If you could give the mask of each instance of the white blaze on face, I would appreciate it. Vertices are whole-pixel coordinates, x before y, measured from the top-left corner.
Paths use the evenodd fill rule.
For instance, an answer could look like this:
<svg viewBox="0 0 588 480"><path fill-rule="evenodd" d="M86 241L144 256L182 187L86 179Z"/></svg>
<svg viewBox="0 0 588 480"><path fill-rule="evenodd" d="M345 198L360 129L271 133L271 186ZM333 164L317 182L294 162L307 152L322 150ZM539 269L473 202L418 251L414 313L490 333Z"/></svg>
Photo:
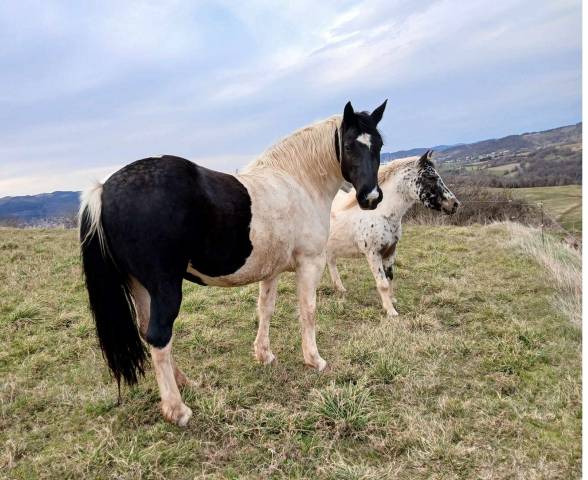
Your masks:
<svg viewBox="0 0 588 480"><path fill-rule="evenodd" d="M368 133L363 133L357 137L357 141L365 145L369 148L371 148L371 135L367 134Z"/></svg>

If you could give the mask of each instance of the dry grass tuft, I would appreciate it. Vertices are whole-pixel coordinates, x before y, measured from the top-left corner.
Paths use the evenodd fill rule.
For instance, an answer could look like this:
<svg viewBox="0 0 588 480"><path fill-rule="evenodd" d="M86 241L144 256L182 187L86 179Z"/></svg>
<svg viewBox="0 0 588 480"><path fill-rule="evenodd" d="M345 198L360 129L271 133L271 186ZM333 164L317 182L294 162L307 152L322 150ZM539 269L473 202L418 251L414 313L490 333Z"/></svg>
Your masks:
<svg viewBox="0 0 588 480"><path fill-rule="evenodd" d="M513 244L520 248L544 267L549 279L556 285L558 292L554 299L556 308L560 309L574 324L580 326L582 319L582 273L581 269L582 263L581 251L573 248L558 238L548 234L541 235L541 229L525 226L517 223L507 222L506 225L511 236Z"/></svg>
<svg viewBox="0 0 588 480"><path fill-rule="evenodd" d="M309 411L314 414L316 423L334 429L339 435L361 436L373 422L373 403L370 390L365 381L355 383L348 382L342 386L337 386L333 383L322 389L313 391L309 405Z"/></svg>

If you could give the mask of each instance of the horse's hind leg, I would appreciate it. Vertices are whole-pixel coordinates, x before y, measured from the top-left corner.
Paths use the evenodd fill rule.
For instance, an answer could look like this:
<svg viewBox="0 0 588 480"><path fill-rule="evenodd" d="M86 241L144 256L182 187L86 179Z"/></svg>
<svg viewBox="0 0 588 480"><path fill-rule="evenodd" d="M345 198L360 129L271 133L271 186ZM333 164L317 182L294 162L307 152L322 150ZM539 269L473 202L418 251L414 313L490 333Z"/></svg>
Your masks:
<svg viewBox="0 0 588 480"><path fill-rule="evenodd" d="M270 348L269 333L269 329L271 317L274 311L277 292L278 276L271 279L261 281L259 285L259 293L257 310L259 323L257 336L254 343L254 350L256 359L260 362L267 365L274 361L275 357Z"/></svg>
<svg viewBox="0 0 588 480"><path fill-rule="evenodd" d="M146 339L147 329L149 324L151 301L151 296L145 287L135 278L131 276L131 288L138 321L140 334L145 341ZM172 364L177 385L181 387L194 384L177 366L175 361L172 356Z"/></svg>
<svg viewBox="0 0 588 480"><path fill-rule="evenodd" d="M132 282L133 295L139 319L140 331L144 338L148 342L161 398L161 410L165 419L180 426L185 426L192 415L192 411L182 402L177 379L181 381L185 377L177 368L171 354L172 346L172 331L173 323L179 312L181 300L181 277L179 281L164 282L145 287L136 281Z"/></svg>
<svg viewBox="0 0 588 480"><path fill-rule="evenodd" d="M342 283L338 270L336 262L336 258L334 254L328 252L327 259L327 263L331 279L334 285L336 290L341 293L345 293L346 289Z"/></svg>
<svg viewBox="0 0 588 480"><path fill-rule="evenodd" d="M173 360L171 356L172 341L170 337L169 342L162 348L151 347L151 354L161 397L161 407L162 413L165 419L182 427L186 425L192 415L192 410L182 402L181 396L177 385L173 367Z"/></svg>
<svg viewBox="0 0 588 480"><path fill-rule="evenodd" d="M141 336L145 340L149 322L150 312L151 298L148 291L146 289L135 277L131 277L130 285L135 308L137 315L137 319Z"/></svg>
<svg viewBox="0 0 588 480"><path fill-rule="evenodd" d="M377 252L368 252L366 255L369 265L376 282L378 292L381 298L384 310L385 310L388 316L397 316L398 314L392 303L390 292L390 285L384 269L382 258Z"/></svg>

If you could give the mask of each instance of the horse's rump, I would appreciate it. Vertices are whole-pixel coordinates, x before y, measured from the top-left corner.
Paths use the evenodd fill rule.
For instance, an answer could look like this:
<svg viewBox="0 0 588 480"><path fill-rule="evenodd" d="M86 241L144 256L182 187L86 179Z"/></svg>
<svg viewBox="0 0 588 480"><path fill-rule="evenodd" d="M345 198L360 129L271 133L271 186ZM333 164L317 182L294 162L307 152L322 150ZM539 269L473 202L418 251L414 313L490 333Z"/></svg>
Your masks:
<svg viewBox="0 0 588 480"><path fill-rule="evenodd" d="M209 276L227 275L239 269L245 262L252 250L249 234L251 219L251 200L245 187L234 176L208 170L180 157L166 156L161 158L148 158L131 163L111 176L104 185L102 199L102 219L104 231L113 249L113 254L123 269L147 286L155 282L154 276L184 276L189 262L197 270Z"/></svg>

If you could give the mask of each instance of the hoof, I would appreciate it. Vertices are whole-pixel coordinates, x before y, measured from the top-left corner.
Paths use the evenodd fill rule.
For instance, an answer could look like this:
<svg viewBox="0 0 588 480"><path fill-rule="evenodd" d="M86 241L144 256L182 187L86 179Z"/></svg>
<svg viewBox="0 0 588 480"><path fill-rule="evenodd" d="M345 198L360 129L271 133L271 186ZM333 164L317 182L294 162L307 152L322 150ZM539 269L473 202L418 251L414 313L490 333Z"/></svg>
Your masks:
<svg viewBox="0 0 588 480"><path fill-rule="evenodd" d="M269 352L261 362L264 365L272 365L277 363L277 360L275 356L272 352Z"/></svg>
<svg viewBox="0 0 588 480"><path fill-rule="evenodd" d="M318 372L324 372L327 367L327 363L324 359L320 358L318 364L316 368Z"/></svg>
<svg viewBox="0 0 588 480"><path fill-rule="evenodd" d="M388 312L387 313L387 317L390 318L398 317L399 315L399 313L394 309Z"/></svg>
<svg viewBox="0 0 588 480"><path fill-rule="evenodd" d="M338 294L343 295L347 293L347 291L344 286L343 288L342 286L340 287L336 287L335 289Z"/></svg>
<svg viewBox="0 0 588 480"><path fill-rule="evenodd" d="M312 362L305 362L305 365L316 370L318 372L324 372L327 368L327 362L323 359L319 357L317 361L310 363Z"/></svg>
<svg viewBox="0 0 588 480"><path fill-rule="evenodd" d="M278 362L275 356L270 350L266 350L264 351L260 349L259 351L255 350L255 357L258 362L264 365L270 365Z"/></svg>
<svg viewBox="0 0 588 480"><path fill-rule="evenodd" d="M192 410L181 402L177 403L162 403L161 407L164 418L171 423L178 425L180 427L185 427L192 415Z"/></svg>

